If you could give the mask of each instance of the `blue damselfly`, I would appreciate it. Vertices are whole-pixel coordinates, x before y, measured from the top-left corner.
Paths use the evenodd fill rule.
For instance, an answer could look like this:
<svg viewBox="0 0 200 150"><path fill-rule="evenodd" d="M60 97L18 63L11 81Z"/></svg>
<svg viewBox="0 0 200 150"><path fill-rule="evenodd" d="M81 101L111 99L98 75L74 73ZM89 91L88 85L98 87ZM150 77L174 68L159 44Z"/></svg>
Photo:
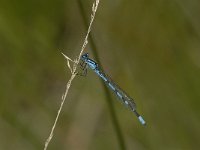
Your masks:
<svg viewBox="0 0 200 150"><path fill-rule="evenodd" d="M83 69L83 70L87 71L87 67L88 67L94 71L102 80L103 78L104 83L114 92L121 102L133 112L137 117L141 123L142 125L146 125L145 121L144 120L136 110L136 105L132 98L125 93L116 83L114 83L112 79L102 71L98 65L94 60L90 59L88 53L81 55L81 60L82 62L80 64Z"/></svg>

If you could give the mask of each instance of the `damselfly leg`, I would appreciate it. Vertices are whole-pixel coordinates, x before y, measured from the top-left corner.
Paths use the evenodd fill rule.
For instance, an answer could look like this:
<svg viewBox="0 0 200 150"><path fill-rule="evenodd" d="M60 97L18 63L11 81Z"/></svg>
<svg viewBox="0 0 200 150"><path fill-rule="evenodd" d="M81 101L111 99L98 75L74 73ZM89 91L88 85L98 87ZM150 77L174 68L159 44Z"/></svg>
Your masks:
<svg viewBox="0 0 200 150"><path fill-rule="evenodd" d="M88 75L87 74L87 63L85 61L81 60L80 60L79 64L78 71L77 75L84 76Z"/></svg>

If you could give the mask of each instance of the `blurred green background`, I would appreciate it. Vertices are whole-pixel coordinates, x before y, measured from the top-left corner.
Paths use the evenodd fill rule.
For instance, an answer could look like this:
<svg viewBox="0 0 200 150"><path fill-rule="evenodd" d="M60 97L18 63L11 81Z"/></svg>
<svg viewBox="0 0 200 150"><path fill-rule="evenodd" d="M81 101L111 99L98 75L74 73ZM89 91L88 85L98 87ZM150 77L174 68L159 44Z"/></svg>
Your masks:
<svg viewBox="0 0 200 150"><path fill-rule="evenodd" d="M200 130L200 43L200 2L196 0L189 1L185 0L177 0L173 1L161 0L101 0L95 21L93 26L92 33L101 64L106 72L130 95L135 98L139 111L147 121L147 127L141 126L135 116L122 105L116 101L116 97L112 93L112 99L126 149L131 150L199 150ZM0 0L0 150L34 150L43 149L44 143L48 136L60 104L62 94L64 93L66 84L71 75L61 51L73 59L78 55L86 32L82 15L77 0ZM89 71L87 77L78 77L74 80L56 128L54 136L48 150L118 150L120 147L106 100L107 99L100 81L95 73ZM82 0L85 11L89 20L93 0ZM93 59L92 48L88 45L87 50Z"/></svg>

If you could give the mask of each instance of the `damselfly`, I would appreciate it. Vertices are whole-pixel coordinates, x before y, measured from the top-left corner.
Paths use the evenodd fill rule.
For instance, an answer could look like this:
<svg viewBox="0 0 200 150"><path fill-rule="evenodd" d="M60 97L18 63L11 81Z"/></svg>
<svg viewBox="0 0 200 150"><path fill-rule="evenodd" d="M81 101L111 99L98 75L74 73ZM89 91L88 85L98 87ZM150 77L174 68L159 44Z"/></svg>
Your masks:
<svg viewBox="0 0 200 150"><path fill-rule="evenodd" d="M86 73L88 67L94 71L102 80L103 78L104 83L114 92L121 102L133 112L137 117L141 123L142 125L146 125L145 121L144 120L136 110L136 105L132 98L125 93L116 83L114 83L112 79L102 71L98 65L94 60L90 59L88 53L84 54L81 57L82 62L80 64L82 68L85 72Z"/></svg>

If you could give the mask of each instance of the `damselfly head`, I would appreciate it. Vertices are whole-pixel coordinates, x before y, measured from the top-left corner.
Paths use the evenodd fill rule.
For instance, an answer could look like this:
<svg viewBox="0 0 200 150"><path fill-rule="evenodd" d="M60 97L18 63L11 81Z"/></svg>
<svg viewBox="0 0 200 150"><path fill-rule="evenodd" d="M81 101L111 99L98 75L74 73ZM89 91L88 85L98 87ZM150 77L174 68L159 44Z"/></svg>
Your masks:
<svg viewBox="0 0 200 150"><path fill-rule="evenodd" d="M83 60L85 60L89 58L89 54L87 53L86 53L82 55L81 58Z"/></svg>

